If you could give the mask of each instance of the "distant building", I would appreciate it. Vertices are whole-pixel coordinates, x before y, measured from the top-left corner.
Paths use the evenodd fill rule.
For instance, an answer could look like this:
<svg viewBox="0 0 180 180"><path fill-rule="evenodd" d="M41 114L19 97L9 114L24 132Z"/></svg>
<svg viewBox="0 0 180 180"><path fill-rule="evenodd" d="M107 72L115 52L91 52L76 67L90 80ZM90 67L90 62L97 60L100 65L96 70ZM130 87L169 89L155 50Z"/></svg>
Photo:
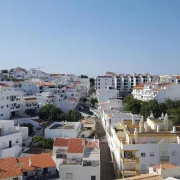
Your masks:
<svg viewBox="0 0 180 180"><path fill-rule="evenodd" d="M122 95L122 93L127 94L131 92L134 86L141 84L153 82L159 82L159 77L158 75L144 74L120 74L109 72L107 72L105 76L98 76L96 79L96 89L117 89Z"/></svg>
<svg viewBox="0 0 180 180"><path fill-rule="evenodd" d="M155 83L151 83L147 84L140 84L134 87L133 90L132 94L134 98L139 100L146 101L155 99L156 100L161 103L165 101L165 99L178 100L180 100L180 84L168 83L161 83L153 84Z"/></svg>

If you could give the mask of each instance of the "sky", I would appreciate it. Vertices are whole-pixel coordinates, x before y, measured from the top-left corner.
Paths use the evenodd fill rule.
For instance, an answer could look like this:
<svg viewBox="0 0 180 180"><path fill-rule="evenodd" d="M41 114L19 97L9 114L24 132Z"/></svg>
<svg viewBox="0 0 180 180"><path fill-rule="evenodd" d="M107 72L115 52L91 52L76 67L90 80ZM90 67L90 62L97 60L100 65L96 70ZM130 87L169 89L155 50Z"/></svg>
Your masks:
<svg viewBox="0 0 180 180"><path fill-rule="evenodd" d="M100 75L104 75L106 71L110 71L120 73L135 73L172 74L180 74L180 0L0 0L0 69L20 66L26 68L34 68L43 67L42 70L52 73L65 73L86 74L93 77Z"/></svg>

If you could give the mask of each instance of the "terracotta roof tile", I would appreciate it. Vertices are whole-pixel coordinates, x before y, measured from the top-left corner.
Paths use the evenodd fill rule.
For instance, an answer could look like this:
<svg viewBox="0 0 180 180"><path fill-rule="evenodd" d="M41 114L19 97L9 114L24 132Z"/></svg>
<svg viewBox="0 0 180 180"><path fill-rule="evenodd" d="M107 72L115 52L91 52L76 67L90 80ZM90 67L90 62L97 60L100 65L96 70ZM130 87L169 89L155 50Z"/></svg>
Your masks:
<svg viewBox="0 0 180 180"><path fill-rule="evenodd" d="M43 86L53 86L55 85L51 82L35 82L36 85Z"/></svg>
<svg viewBox="0 0 180 180"><path fill-rule="evenodd" d="M69 141L68 148L67 152L70 153L83 153L84 152L84 148L85 140L84 139L76 138L71 138Z"/></svg>
<svg viewBox="0 0 180 180"><path fill-rule="evenodd" d="M0 83L0 86L3 87L11 87L9 85L2 83Z"/></svg>
<svg viewBox="0 0 180 180"><path fill-rule="evenodd" d="M17 158L17 159L19 163L22 163L22 168L20 169L24 172L29 171L33 171L39 168L55 167L56 165L52 158L51 158L50 154L46 153L42 154L34 155L30 156L22 157ZM31 166L29 166L29 159L31 159Z"/></svg>
<svg viewBox="0 0 180 180"><path fill-rule="evenodd" d="M8 158L1 158L0 161L0 179L6 179L15 177L20 176L22 176L22 173L18 166L17 159L15 157L12 157Z"/></svg>
<svg viewBox="0 0 180 180"><path fill-rule="evenodd" d="M162 169L165 169L176 168L177 166L170 164L163 164L161 165ZM158 169L160 169L160 165L157 165L153 166L153 168Z"/></svg>
<svg viewBox="0 0 180 180"><path fill-rule="evenodd" d="M54 144L54 146L63 146L64 147L68 146L69 140L70 139L62 138L56 138Z"/></svg>
<svg viewBox="0 0 180 180"><path fill-rule="evenodd" d="M139 84L134 87L136 89L143 89L144 88L144 84Z"/></svg>
<svg viewBox="0 0 180 180"><path fill-rule="evenodd" d="M94 142L86 140L85 142L85 146L91 148L100 148L98 146L98 142Z"/></svg>
<svg viewBox="0 0 180 180"><path fill-rule="evenodd" d="M70 98L66 99L72 102L74 102L78 101L74 98Z"/></svg>
<svg viewBox="0 0 180 180"><path fill-rule="evenodd" d="M110 75L106 76L99 76L96 78L112 78L112 76L108 76Z"/></svg>

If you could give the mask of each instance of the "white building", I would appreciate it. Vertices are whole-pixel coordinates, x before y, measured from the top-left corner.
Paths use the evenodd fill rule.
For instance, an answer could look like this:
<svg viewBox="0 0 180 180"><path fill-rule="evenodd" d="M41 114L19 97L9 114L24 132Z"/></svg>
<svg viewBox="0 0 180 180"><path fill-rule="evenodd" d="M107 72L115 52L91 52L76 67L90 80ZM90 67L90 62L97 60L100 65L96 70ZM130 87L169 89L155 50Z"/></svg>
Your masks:
<svg viewBox="0 0 180 180"><path fill-rule="evenodd" d="M119 96L119 91L116 89L97 89L96 94L98 101L99 102L103 102L107 101L111 98L118 98Z"/></svg>
<svg viewBox="0 0 180 180"><path fill-rule="evenodd" d="M155 119L152 113L145 123L142 118L141 121L137 121L132 118L132 120L123 120L119 121L119 125L115 127L111 127L108 140L108 143L112 152L114 149L114 160L116 172L118 175L121 172L124 177L128 177L146 173L148 172L149 167L160 164L167 163L176 165L180 165L179 156L180 158L180 153L178 149L180 148L180 141L179 136L180 134L179 127L173 127L171 121L169 120L167 115L162 115L162 117L158 119Z"/></svg>
<svg viewBox="0 0 180 180"><path fill-rule="evenodd" d="M69 138L73 138L78 137L81 129L81 123L79 122L55 122L50 125L50 126L45 129L45 138L50 138L55 139L56 137Z"/></svg>
<svg viewBox="0 0 180 180"><path fill-rule="evenodd" d="M163 179L170 177L176 178L180 179L180 166L178 166L171 164L159 164L161 165L156 165L152 167L149 167L149 173L160 175L162 178Z"/></svg>
<svg viewBox="0 0 180 180"><path fill-rule="evenodd" d="M12 88L6 84L0 84L0 119L8 119L13 118L21 113L20 98L23 94L22 92L18 91L14 91L13 88Z"/></svg>
<svg viewBox="0 0 180 180"><path fill-rule="evenodd" d="M24 127L14 126L14 121L8 120L0 120L0 157L15 157L20 155L22 151L22 145L23 141L27 141L25 140L28 139L28 127Z"/></svg>
<svg viewBox="0 0 180 180"><path fill-rule="evenodd" d="M33 155L24 157L14 158L16 157L1 158L0 161L0 170L1 168L0 179L3 180L15 180L42 179L51 179L56 178L60 175L57 174L56 165L52 158L51 158L50 154L44 153L43 154Z"/></svg>
<svg viewBox="0 0 180 180"><path fill-rule="evenodd" d="M88 139L88 140L76 138L66 139L60 138L56 138L53 148L53 159L54 159L59 170L60 179L64 180L68 179L72 179L95 180L100 180L100 155L99 140L95 139Z"/></svg>
<svg viewBox="0 0 180 180"><path fill-rule="evenodd" d="M134 87L132 94L134 97L135 98L139 100L146 101L154 99L161 103L162 101L163 103L165 99L178 100L180 99L180 84L169 83L161 84L154 84L150 83L152 84L140 84Z"/></svg>
<svg viewBox="0 0 180 180"><path fill-rule="evenodd" d="M159 81L159 77L158 75L144 74L131 74L133 75L127 74L120 74L109 72L108 73L107 71L106 76L98 76L96 79L96 89L116 89L120 92L123 92L128 93L132 91L133 87L139 84L141 84L153 82L157 82Z"/></svg>

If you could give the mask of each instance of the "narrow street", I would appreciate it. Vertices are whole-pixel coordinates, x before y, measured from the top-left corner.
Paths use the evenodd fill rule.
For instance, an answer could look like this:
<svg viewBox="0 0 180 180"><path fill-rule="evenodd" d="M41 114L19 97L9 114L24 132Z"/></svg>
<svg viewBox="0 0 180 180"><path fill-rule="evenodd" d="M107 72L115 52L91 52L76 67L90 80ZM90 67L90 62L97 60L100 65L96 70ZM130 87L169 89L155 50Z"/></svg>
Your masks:
<svg viewBox="0 0 180 180"><path fill-rule="evenodd" d="M105 134L105 132L100 119L98 118L96 118L96 129L97 139L98 137L100 141L101 155L101 180L114 180L115 178L115 174L112 161L111 157L110 152L107 141Z"/></svg>

